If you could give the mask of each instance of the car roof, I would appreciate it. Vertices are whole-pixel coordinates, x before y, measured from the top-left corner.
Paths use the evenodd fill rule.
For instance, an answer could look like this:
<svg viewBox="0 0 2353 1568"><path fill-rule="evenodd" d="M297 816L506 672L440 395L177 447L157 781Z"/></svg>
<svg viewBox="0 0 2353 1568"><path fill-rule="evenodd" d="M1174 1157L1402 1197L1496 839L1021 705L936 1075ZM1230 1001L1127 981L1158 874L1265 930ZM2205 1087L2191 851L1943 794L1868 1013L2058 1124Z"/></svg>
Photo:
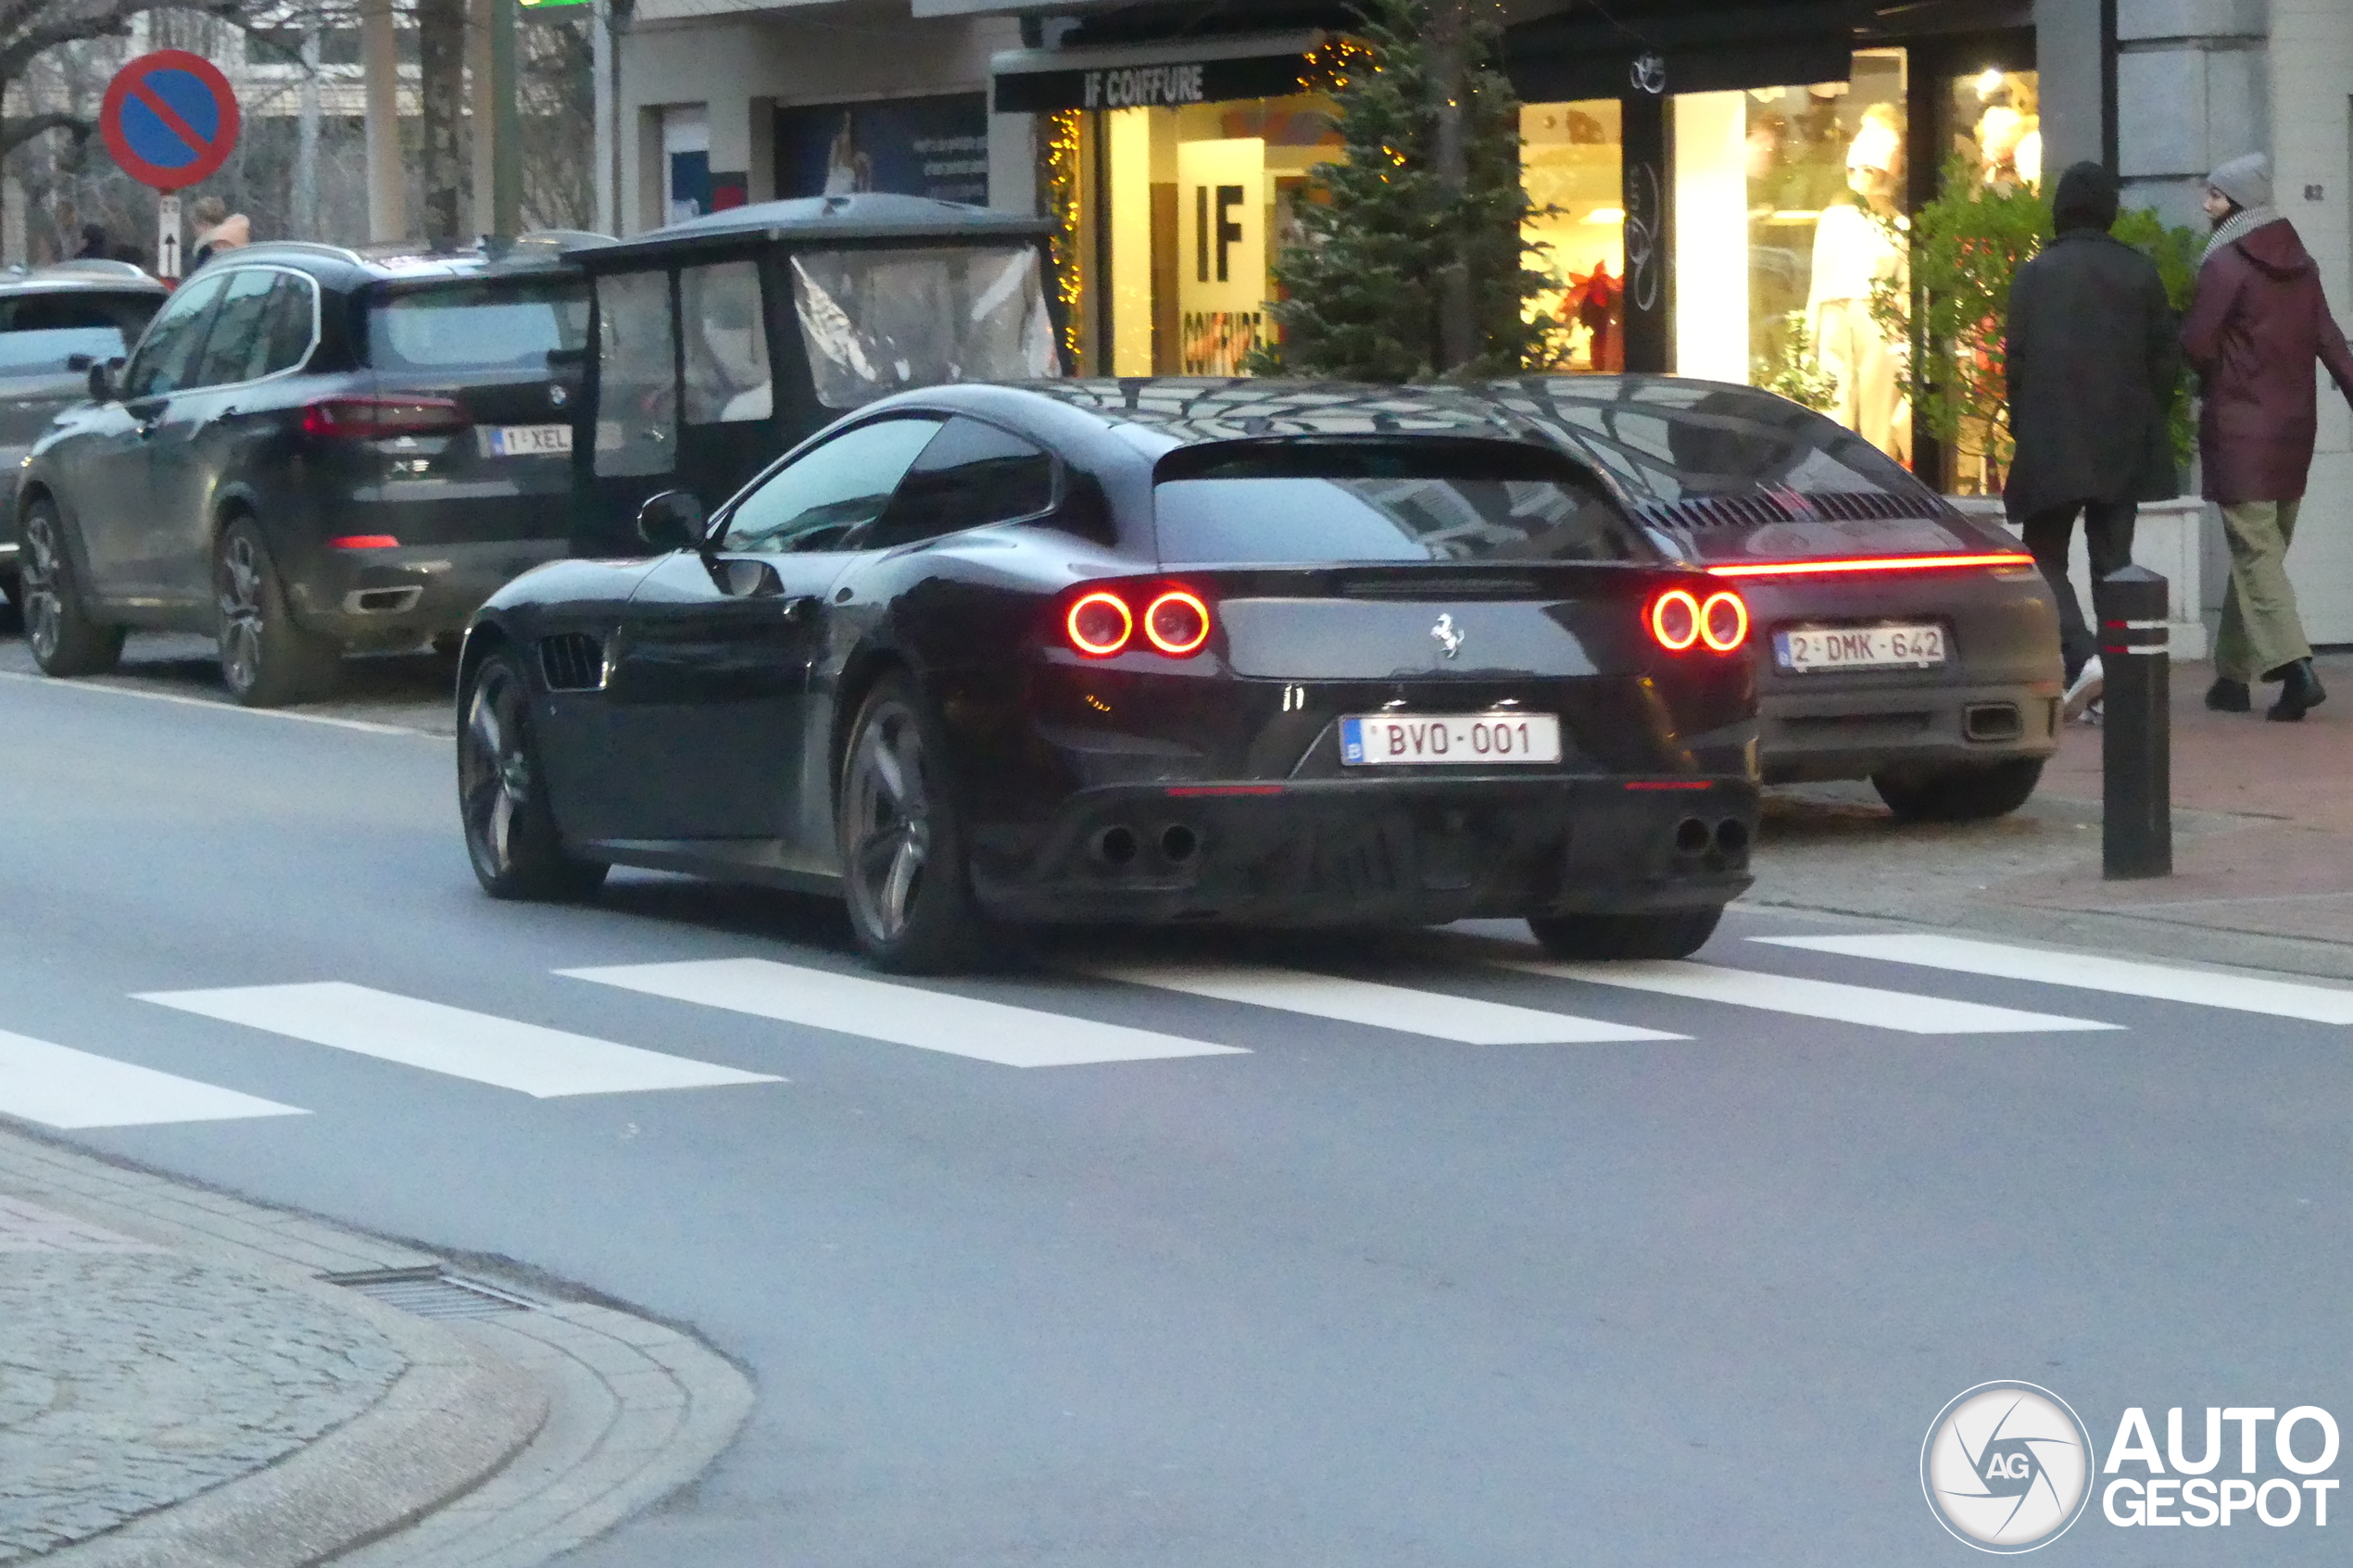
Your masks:
<svg viewBox="0 0 2353 1568"><path fill-rule="evenodd" d="M1002 240L1036 242L1054 231L1050 221L1024 215L903 194L867 193L766 202L723 210L618 241L572 247L567 254L593 269L662 255L676 249L738 245L750 241L815 246L837 243L931 239L946 245Z"/></svg>
<svg viewBox="0 0 2353 1568"><path fill-rule="evenodd" d="M132 263L90 259L52 264L19 274L0 275L0 295L80 292L166 294L166 285Z"/></svg>
<svg viewBox="0 0 2353 1568"><path fill-rule="evenodd" d="M1278 379L1151 377L1047 381L1020 383L1019 389L1090 414L1107 425L1133 427L1158 439L1151 444L1168 448L1214 442L1286 436L1311 437L1406 434L1526 441L1530 434L1491 401L1453 386L1397 386Z"/></svg>
<svg viewBox="0 0 2353 1568"><path fill-rule="evenodd" d="M437 250L420 241L352 247L284 240L259 242L220 255L224 264L270 261L336 268L383 280L464 278L570 270L563 246L553 235L526 235L495 254L482 249Z"/></svg>

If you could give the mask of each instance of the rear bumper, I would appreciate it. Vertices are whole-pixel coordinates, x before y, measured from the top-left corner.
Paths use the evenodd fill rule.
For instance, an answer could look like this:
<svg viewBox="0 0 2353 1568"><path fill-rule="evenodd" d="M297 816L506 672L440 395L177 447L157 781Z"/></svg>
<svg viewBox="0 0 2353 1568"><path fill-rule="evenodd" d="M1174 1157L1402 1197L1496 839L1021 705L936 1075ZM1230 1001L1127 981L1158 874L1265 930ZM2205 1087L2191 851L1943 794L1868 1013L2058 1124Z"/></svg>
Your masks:
<svg viewBox="0 0 2353 1568"><path fill-rule="evenodd" d="M534 539L348 550L324 548L287 575L295 617L308 629L346 641L419 638L460 631L487 598L514 577L567 553L564 541Z"/></svg>
<svg viewBox="0 0 2353 1568"><path fill-rule="evenodd" d="M1026 922L1228 922L1277 925L1416 924L1580 911L1625 913L1720 906L1745 890L1757 809L1757 789L1745 778L1629 779L1621 777L1432 779L1101 786L1074 794L1047 824L976 828L972 856L975 896L992 916Z"/></svg>
<svg viewBox="0 0 2353 1568"><path fill-rule="evenodd" d="M1984 765L2021 758L2045 758L2057 751L2063 687L2052 680L1945 685L1891 685L1883 678L1839 681L1793 690L1778 682L1760 697L1761 769L1766 782L1774 784L1865 777L1887 770L1927 771Z"/></svg>

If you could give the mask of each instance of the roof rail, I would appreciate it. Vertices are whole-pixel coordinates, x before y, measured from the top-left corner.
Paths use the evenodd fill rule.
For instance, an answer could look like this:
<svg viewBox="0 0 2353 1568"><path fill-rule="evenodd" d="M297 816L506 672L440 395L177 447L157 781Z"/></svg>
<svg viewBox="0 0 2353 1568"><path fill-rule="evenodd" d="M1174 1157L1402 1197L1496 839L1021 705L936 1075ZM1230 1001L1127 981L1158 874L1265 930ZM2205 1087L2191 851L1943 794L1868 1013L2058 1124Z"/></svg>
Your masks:
<svg viewBox="0 0 2353 1568"><path fill-rule="evenodd" d="M142 268L132 262L94 257L69 259L44 265L33 270L39 274L52 274L63 272L82 272L125 278L149 279L150 275Z"/></svg>
<svg viewBox="0 0 2353 1568"><path fill-rule="evenodd" d="M349 247L316 242L284 239L257 241L242 248L261 251L281 252L287 251L329 257L356 263L363 263L365 258L360 253Z"/></svg>

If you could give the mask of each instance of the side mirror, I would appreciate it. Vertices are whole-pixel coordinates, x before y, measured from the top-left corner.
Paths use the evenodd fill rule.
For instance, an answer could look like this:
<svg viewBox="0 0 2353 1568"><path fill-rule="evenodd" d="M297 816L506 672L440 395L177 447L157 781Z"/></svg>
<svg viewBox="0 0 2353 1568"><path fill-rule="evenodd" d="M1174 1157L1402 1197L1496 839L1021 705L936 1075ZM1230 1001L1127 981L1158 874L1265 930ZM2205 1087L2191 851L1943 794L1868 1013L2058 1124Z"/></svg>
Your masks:
<svg viewBox="0 0 2353 1568"><path fill-rule="evenodd" d="M701 544L707 528L707 515L699 499L689 491L675 489L656 494L642 504L637 519L637 533L646 544L660 552L698 546Z"/></svg>

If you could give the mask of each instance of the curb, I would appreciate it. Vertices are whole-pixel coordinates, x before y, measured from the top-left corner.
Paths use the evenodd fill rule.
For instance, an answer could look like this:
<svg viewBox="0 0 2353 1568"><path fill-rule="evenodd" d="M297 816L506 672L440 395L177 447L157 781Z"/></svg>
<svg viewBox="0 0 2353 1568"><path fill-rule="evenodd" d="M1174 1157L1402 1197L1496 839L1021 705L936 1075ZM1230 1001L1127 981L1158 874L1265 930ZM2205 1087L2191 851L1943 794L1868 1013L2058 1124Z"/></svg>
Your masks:
<svg viewBox="0 0 2353 1568"><path fill-rule="evenodd" d="M497 1315L443 1321L412 1315L333 1282L335 1277L393 1271L484 1275L497 1271L469 1264L461 1273L424 1250L209 1191L11 1129L0 1129L0 1187L206 1261L245 1270L307 1291L363 1320L395 1344L409 1364L373 1406L278 1462L33 1560L50 1568L308 1568L329 1561L373 1568L528 1568L600 1535L691 1481L731 1443L751 1409L752 1386L741 1370L684 1332L592 1299L555 1299L572 1288L539 1277L496 1283Z"/></svg>

